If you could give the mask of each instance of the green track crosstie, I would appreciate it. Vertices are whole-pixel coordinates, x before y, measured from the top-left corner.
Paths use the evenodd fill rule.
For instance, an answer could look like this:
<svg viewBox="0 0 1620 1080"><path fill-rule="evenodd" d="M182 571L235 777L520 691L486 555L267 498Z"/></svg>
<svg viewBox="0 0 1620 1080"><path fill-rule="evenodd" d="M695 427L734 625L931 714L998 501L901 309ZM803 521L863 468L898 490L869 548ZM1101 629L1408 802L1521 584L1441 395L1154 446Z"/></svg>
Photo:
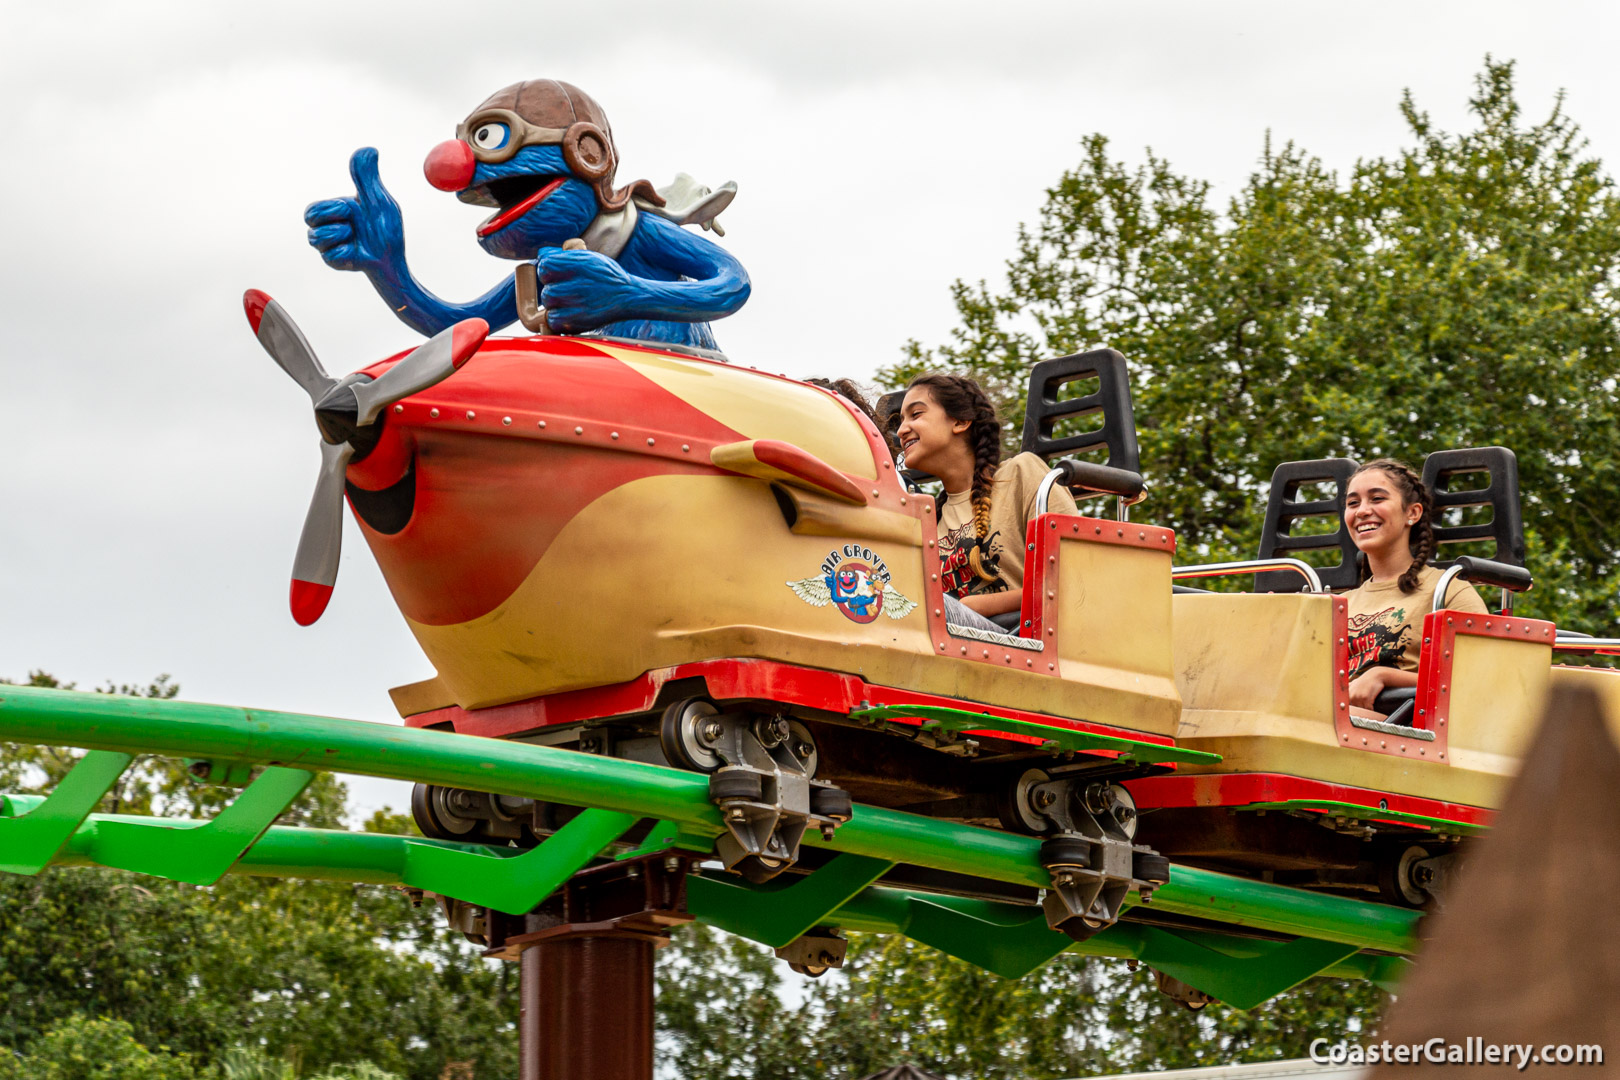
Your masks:
<svg viewBox="0 0 1620 1080"><path fill-rule="evenodd" d="M21 687L0 687L0 740L85 748L89 751L50 796L0 796L0 870L31 875L51 865L116 867L205 885L227 872L409 886L516 914L532 910L575 872L601 858L646 856L672 850L708 855L723 826L702 774L512 742L302 715ZM1271 942L1214 931L1192 935L1123 921L1081 945L1050 929L1036 906L975 900L887 886L883 876L902 865L1039 889L1050 884L1038 858L1039 839L859 804L830 840L809 833L804 841L833 854L762 887L708 869L688 878L689 909L697 918L779 948L817 925L900 933L1010 978L1026 974L1065 950L1140 959L1234 1004L1270 996L1320 971L1391 982L1400 970L1398 957L1364 954L1412 952L1418 912L1177 866L1152 898L1152 908L1271 935ZM318 769L454 786L586 808L566 825L531 850L273 825ZM97 814L93 809L138 753L208 759L235 776L261 771L212 822ZM629 852L620 839L638 821L652 820L648 836ZM965 713L981 729L986 718Z"/></svg>
<svg viewBox="0 0 1620 1080"><path fill-rule="evenodd" d="M1071 751L1116 751L1122 759L1151 764L1212 764L1222 760L1218 754L1085 731L942 706L914 705L884 705L864 707L851 712L850 718L869 723L898 718L922 719L921 731L932 733L942 733L953 736L964 732L985 731L1032 737L1042 740L1042 749L1052 753Z"/></svg>

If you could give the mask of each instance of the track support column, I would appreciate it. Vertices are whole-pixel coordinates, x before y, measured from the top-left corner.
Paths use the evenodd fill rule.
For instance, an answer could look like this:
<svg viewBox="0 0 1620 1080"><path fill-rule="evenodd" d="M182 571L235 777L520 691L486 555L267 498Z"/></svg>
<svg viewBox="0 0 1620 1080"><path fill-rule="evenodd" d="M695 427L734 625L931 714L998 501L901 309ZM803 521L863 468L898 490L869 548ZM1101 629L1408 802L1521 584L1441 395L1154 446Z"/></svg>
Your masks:
<svg viewBox="0 0 1620 1080"><path fill-rule="evenodd" d="M668 927L691 920L685 909L686 860L679 856L654 856L585 870L569 881L539 909L521 918L491 913L489 955L520 962L520 1080L653 1080L654 952L668 940Z"/></svg>

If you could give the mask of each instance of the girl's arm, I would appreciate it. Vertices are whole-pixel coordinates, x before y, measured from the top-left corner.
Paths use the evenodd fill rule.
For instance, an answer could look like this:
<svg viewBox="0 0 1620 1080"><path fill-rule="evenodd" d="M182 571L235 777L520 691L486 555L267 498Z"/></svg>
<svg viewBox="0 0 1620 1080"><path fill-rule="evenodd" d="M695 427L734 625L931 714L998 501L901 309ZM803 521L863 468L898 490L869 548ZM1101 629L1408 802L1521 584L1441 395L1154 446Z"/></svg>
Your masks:
<svg viewBox="0 0 1620 1080"><path fill-rule="evenodd" d="M1021 606L1021 593L1013 590L1004 590L999 592L971 595L962 598L962 603L976 613L987 617L1019 610Z"/></svg>
<svg viewBox="0 0 1620 1080"><path fill-rule="evenodd" d="M1349 704L1366 709L1373 709L1375 700L1383 690L1393 688L1416 687L1418 680L1417 673L1389 667L1375 666L1351 681L1348 688Z"/></svg>

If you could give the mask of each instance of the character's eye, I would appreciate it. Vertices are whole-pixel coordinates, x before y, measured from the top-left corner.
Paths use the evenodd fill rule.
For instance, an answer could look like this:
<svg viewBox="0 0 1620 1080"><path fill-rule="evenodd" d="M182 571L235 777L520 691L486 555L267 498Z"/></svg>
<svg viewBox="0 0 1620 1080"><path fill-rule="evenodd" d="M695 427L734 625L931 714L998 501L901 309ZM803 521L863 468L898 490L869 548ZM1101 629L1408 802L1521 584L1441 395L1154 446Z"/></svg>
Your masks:
<svg viewBox="0 0 1620 1080"><path fill-rule="evenodd" d="M486 122L478 125L472 133L471 142L475 147L488 151L498 150L506 146L509 136L509 128L504 124L493 122Z"/></svg>

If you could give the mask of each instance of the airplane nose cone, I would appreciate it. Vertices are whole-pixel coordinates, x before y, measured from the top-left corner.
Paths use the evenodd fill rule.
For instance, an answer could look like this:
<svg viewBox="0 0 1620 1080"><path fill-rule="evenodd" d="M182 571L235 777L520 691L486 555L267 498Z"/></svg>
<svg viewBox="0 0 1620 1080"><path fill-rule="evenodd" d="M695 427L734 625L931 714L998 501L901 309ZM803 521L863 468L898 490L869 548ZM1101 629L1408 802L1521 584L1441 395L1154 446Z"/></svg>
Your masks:
<svg viewBox="0 0 1620 1080"><path fill-rule="evenodd" d="M424 172L428 182L438 189L451 192L458 192L470 185L473 178L476 162L470 146L462 140L448 140L435 147L429 154L424 163Z"/></svg>

